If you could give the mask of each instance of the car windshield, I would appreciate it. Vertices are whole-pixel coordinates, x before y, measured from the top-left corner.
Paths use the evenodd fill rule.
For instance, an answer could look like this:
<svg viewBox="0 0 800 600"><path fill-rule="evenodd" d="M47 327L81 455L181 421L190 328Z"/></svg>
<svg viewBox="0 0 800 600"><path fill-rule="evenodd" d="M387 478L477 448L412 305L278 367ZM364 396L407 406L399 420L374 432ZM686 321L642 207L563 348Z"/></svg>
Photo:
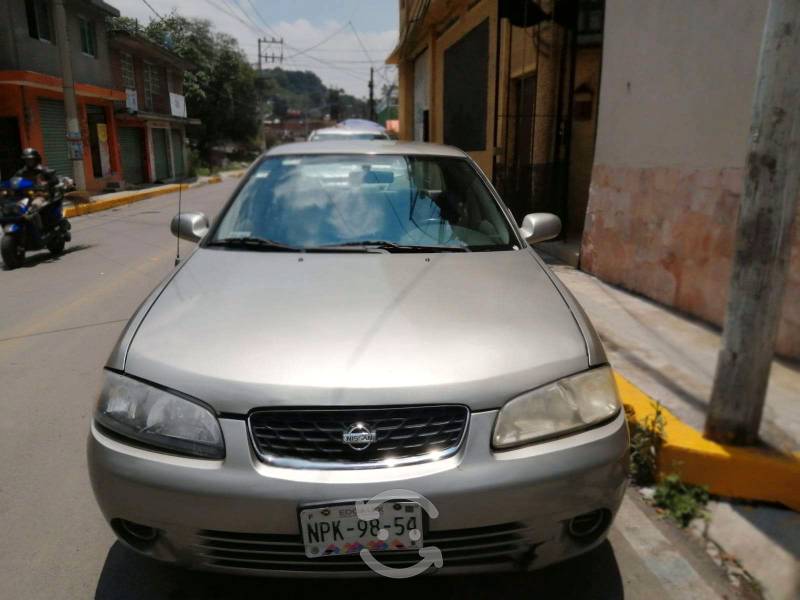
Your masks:
<svg viewBox="0 0 800 600"><path fill-rule="evenodd" d="M339 132L316 132L312 137L312 141L328 141L333 140L337 141L350 140L383 140L387 139L387 136L381 132L367 132L361 133Z"/></svg>
<svg viewBox="0 0 800 600"><path fill-rule="evenodd" d="M473 166L465 159L444 157L389 155L304 155L267 157L257 165L221 219L209 245L233 244L250 249L351 249L377 247L386 251L456 251L509 250L518 243L502 210Z"/></svg>

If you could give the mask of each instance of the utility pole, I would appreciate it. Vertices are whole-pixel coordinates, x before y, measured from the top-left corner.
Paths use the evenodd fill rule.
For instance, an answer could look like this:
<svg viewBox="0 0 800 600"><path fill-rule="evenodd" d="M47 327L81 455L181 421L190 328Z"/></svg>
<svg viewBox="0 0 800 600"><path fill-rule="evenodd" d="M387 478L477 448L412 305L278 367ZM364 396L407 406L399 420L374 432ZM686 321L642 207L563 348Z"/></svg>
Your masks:
<svg viewBox="0 0 800 600"><path fill-rule="evenodd" d="M73 166L73 171L72 175L77 189L86 190L86 183L84 169L83 153L72 69L70 46L64 0L54 0L54 21L58 48L60 54L63 88L64 102L66 117L67 141Z"/></svg>
<svg viewBox="0 0 800 600"><path fill-rule="evenodd" d="M369 88L369 119L374 121L376 117L375 111L374 90L374 67L370 67L370 77L368 86Z"/></svg>
<svg viewBox="0 0 800 600"><path fill-rule="evenodd" d="M716 441L740 445L751 445L757 442L789 264L791 234L800 185L800 71L797 67L797 58L800 54L800 3L796 0L770 0L762 42L745 172L745 188L740 204L734 257L723 336L705 429L705 436Z"/></svg>
<svg viewBox="0 0 800 600"><path fill-rule="evenodd" d="M284 42L283 38L278 39L278 38L273 37L271 38L258 38L258 55L259 73L262 68L262 59L268 63L278 63L282 64L284 57L283 50ZM262 45L263 44L264 49L262 52Z"/></svg>

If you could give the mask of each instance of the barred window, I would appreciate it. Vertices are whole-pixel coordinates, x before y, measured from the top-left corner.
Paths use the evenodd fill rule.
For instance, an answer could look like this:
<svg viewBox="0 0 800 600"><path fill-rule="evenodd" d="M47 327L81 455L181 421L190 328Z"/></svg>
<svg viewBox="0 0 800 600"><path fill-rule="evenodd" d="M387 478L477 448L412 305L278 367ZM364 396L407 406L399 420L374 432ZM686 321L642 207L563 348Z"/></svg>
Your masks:
<svg viewBox="0 0 800 600"><path fill-rule="evenodd" d="M159 69L155 65L145 64L144 73L144 97L146 109L153 110L155 106L155 98L161 95L162 91L161 86L161 74Z"/></svg>
<svg viewBox="0 0 800 600"><path fill-rule="evenodd" d="M126 89L136 90L135 68L132 55L128 53L122 52L120 56L121 73L123 86Z"/></svg>

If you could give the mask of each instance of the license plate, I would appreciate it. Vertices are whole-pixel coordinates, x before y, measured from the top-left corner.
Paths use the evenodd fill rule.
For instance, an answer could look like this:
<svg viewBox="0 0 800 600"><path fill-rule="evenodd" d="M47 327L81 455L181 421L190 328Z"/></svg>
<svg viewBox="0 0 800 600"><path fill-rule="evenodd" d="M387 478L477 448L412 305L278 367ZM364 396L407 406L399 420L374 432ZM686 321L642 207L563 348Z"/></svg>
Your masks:
<svg viewBox="0 0 800 600"><path fill-rule="evenodd" d="M373 552L393 551L423 548L421 507L417 504L409 502L387 502L377 508L380 518L369 521L363 521L358 518L354 503L304 509L300 511L300 523L304 542L306 557L311 558L339 555L356 554L365 548Z"/></svg>

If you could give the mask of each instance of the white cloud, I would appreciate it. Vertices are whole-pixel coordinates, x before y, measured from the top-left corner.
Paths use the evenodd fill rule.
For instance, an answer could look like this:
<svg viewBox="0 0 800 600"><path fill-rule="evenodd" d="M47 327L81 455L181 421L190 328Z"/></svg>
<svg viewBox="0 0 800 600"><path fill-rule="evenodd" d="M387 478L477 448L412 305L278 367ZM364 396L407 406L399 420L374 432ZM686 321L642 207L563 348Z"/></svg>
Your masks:
<svg viewBox="0 0 800 600"><path fill-rule="evenodd" d="M373 59L375 68L376 96L384 82L397 80L395 68L384 66L383 61L397 41L397 30L358 33L369 54L369 60L361 48L354 32L347 24L345 14L342 21L331 20L318 26L305 19L276 22L268 30L254 13L248 9L247 19L237 7L223 0L147 0L162 16L174 9L188 17L198 17L210 20L216 29L234 36L253 64L257 63L257 41L259 37L283 37L285 43L283 68L314 71L326 85L344 88L346 92L359 97L366 97L370 63L366 62ZM111 0L112 4L125 16L136 18L145 23L155 16L142 0ZM298 51L315 45L335 33L330 40L305 54L299 56ZM238 5L250 9L249 3L242 1ZM265 63L265 68L273 65Z"/></svg>

